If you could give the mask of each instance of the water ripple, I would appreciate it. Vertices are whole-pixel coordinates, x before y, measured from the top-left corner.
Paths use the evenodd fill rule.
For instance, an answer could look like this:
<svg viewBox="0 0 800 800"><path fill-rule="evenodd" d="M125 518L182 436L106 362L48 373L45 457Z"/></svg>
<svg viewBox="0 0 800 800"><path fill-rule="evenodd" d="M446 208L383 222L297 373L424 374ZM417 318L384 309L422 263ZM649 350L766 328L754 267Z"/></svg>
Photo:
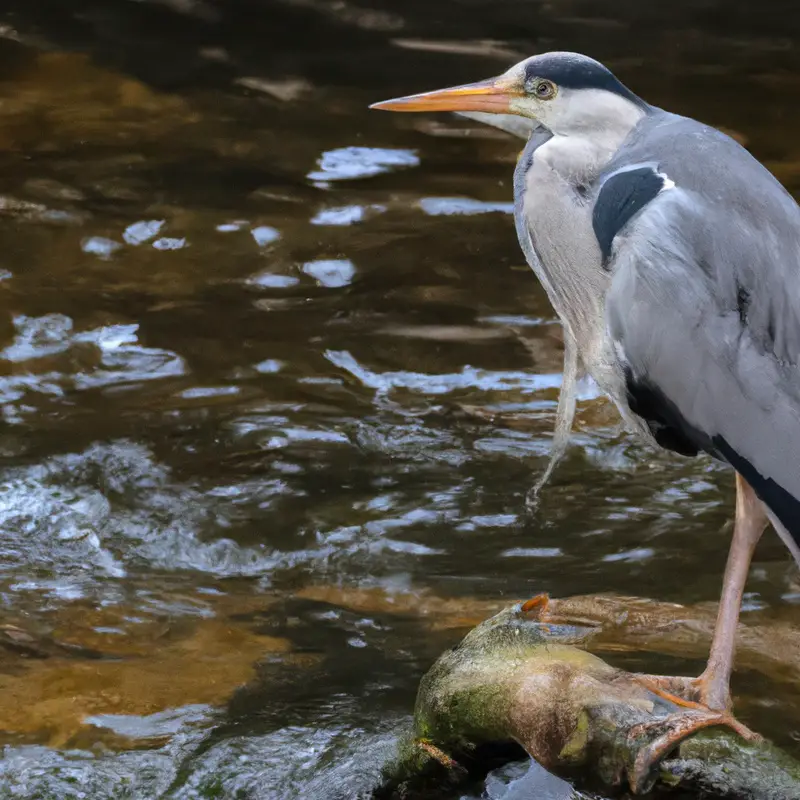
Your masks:
<svg viewBox="0 0 800 800"><path fill-rule="evenodd" d="M334 365L348 372L355 377L366 387L384 392L399 388L430 394L443 394L466 388L479 389L485 391L506 391L517 390L526 394L561 387L561 374L536 374L523 371L494 371L465 366L460 372L435 375L406 371L379 373L361 365L348 351L326 350L325 357Z"/></svg>
<svg viewBox="0 0 800 800"><path fill-rule="evenodd" d="M330 260L318 260L305 263L302 268L303 272L314 278L319 285L329 288L338 288L348 285L352 280L356 272L355 267L349 259L332 259Z"/></svg>
<svg viewBox="0 0 800 800"><path fill-rule="evenodd" d="M424 212L431 216L456 215L475 215L489 213L496 213L513 214L514 206L513 202L487 202L468 198L446 197L430 197L419 200L419 206Z"/></svg>

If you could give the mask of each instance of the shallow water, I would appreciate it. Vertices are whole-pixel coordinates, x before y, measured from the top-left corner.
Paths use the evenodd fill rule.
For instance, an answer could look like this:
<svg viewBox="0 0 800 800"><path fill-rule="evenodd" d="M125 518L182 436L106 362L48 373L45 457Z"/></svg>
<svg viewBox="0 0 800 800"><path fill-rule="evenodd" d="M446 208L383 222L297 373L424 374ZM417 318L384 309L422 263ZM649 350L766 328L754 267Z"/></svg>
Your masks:
<svg viewBox="0 0 800 800"><path fill-rule="evenodd" d="M497 74L522 55L545 49L578 49L603 59L648 100L731 130L774 169L790 190L800 191L798 11L792 4L727 2L657 4L464 0L385 2L163 0L8 4L0 16L0 396L4 434L0 440L0 684L0 796L37 798L354 797L369 787L408 718L420 676L464 628L426 613L427 597L446 598L453 619L476 602L509 602L544 590L560 596L609 591L686 603L716 600L729 537L732 475L712 463L652 455L619 432L615 414L589 384L582 387L578 431L534 518L525 512L525 495L546 462L560 378L560 327L517 247L508 201L519 142L456 117L398 116L366 111L378 99ZM742 717L795 753L800 729L800 698L794 686L742 671L734 685ZM759 547L746 599L747 614L798 620L798 592L781 542L769 535ZM626 653L615 661L633 669L697 672L697 659ZM519 771L493 775L470 796L500 797ZM373 591L375 605L347 601L354 589Z"/></svg>

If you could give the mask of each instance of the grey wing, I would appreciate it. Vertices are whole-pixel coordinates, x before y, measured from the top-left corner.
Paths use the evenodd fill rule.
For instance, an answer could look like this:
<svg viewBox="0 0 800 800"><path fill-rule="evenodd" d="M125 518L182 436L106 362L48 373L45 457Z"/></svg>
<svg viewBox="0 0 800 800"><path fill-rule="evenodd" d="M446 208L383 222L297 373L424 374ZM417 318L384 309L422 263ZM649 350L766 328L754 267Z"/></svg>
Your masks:
<svg viewBox="0 0 800 800"><path fill-rule="evenodd" d="M743 175L739 186L727 184L729 194L704 192L697 184L718 177L706 174L696 178L662 163L659 167L676 185L660 193L615 236L608 268L614 273L606 301L607 330L625 373L627 397L631 410L646 421L657 442L683 453L702 450L731 464L749 483L796 542L800 544L800 228L800 211L766 170ZM750 205L742 200L749 195L756 198Z"/></svg>

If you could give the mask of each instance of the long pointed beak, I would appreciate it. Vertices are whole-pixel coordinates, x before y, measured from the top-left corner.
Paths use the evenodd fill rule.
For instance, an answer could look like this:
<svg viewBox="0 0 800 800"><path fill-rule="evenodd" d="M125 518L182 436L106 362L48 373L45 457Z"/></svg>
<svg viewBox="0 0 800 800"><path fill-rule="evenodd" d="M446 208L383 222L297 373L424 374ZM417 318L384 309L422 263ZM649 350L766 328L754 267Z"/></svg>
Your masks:
<svg viewBox="0 0 800 800"><path fill-rule="evenodd" d="M510 112L510 102L513 97L521 95L519 91L505 76L455 87L419 94L393 99L373 104L369 108L374 109L402 112L453 111L478 111L492 113L506 114Z"/></svg>

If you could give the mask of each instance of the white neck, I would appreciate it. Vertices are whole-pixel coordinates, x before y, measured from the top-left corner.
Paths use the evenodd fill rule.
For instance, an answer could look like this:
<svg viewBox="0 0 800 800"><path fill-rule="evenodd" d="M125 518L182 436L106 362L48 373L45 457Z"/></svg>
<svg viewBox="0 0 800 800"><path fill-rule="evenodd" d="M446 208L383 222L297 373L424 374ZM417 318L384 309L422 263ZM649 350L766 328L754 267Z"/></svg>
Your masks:
<svg viewBox="0 0 800 800"><path fill-rule="evenodd" d="M526 223L519 232L521 241L556 311L575 337L584 364L592 371L591 366L601 355L592 351L603 339L597 334L603 325L604 299L610 277L602 268L601 257L591 221L591 198L596 180L632 129L647 112L630 101L607 92L598 92L604 103L584 106L583 124L576 113L570 115L572 125L555 125L552 137L536 149L526 173L523 156L520 162L517 190L522 192L518 207ZM597 125L600 116L606 112L610 115L605 125ZM591 101L601 99L592 92L582 92ZM593 124L585 123L587 114L593 118ZM524 228L530 228L530 245L526 241L529 233Z"/></svg>
<svg viewBox="0 0 800 800"><path fill-rule="evenodd" d="M541 123L556 135L571 136L584 136L600 143L606 142L610 144L612 140L621 141L647 112L645 106L613 92L597 89L572 90L564 87L552 104L540 104L537 115Z"/></svg>

